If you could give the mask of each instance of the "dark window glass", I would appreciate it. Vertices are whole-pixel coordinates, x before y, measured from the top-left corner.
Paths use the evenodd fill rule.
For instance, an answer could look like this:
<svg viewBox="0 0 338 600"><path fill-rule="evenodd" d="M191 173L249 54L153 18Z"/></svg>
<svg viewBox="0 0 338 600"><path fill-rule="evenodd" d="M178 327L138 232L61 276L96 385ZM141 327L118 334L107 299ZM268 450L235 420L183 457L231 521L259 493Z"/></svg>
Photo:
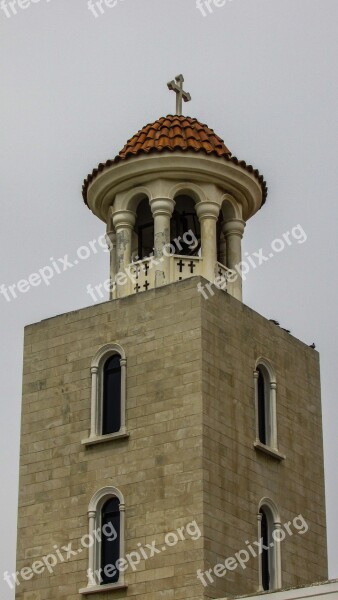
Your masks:
<svg viewBox="0 0 338 600"><path fill-rule="evenodd" d="M103 379L103 400L102 423L102 435L113 433L119 431L121 426L121 372L120 361L121 357L118 355L114 355L106 361L104 366Z"/></svg>
<svg viewBox="0 0 338 600"><path fill-rule="evenodd" d="M268 520L265 512L261 509L260 513L262 517L261 526L261 534L263 545L268 549L263 549L261 556L262 572L262 582L263 590L265 591L270 589L270 583L269 560L269 539Z"/></svg>
<svg viewBox="0 0 338 600"><path fill-rule="evenodd" d="M259 376L258 377L258 417L259 435L259 439L261 443L266 444L267 442L266 427L266 407L265 386L265 382L264 377L260 369L258 369Z"/></svg>
<svg viewBox="0 0 338 600"><path fill-rule="evenodd" d="M138 254L139 260L149 257L153 253L154 245L154 222L152 219L150 222L139 226L138 229Z"/></svg>
<svg viewBox="0 0 338 600"><path fill-rule="evenodd" d="M102 509L102 518L101 516L102 528L101 555L101 566L102 570L101 575L103 585L111 583L116 583L119 579L119 572L115 566L117 561L120 557L120 521L119 502L118 498L115 497L108 500L104 505ZM106 573L104 570L106 567Z"/></svg>

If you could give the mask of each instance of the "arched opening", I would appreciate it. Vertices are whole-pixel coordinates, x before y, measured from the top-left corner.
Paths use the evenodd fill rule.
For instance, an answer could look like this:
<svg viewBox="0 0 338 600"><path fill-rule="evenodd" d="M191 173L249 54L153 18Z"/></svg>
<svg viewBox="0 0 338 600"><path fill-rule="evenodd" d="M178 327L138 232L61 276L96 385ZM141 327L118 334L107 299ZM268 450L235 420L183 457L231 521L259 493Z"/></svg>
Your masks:
<svg viewBox="0 0 338 600"><path fill-rule="evenodd" d="M256 441L273 449L277 449L277 426L276 403L276 380L273 368L266 359L258 359L256 369L254 372L255 382L256 414Z"/></svg>
<svg viewBox="0 0 338 600"><path fill-rule="evenodd" d="M217 261L228 268L232 269L241 261L241 248L240 243L238 249L238 240L241 240L236 236L237 243L234 244L233 237L230 232L226 232L226 227L229 223L241 220L241 208L230 195L225 195L223 200L219 217L217 223ZM238 258L236 261L234 257Z"/></svg>
<svg viewBox="0 0 338 600"><path fill-rule="evenodd" d="M120 431L121 425L121 356L118 354L114 354L108 358L104 364L102 376L103 376L102 387L102 436Z"/></svg>
<svg viewBox="0 0 338 600"><path fill-rule="evenodd" d="M154 220L149 203L148 198L144 198L139 204L136 211L136 220L134 236L132 247L132 258L135 260L141 260L148 257L153 253L154 247Z"/></svg>
<svg viewBox="0 0 338 600"><path fill-rule="evenodd" d="M277 508L271 500L267 498L261 501L258 515L259 527L259 536L261 543L261 551L259 557L260 564L259 569L260 578L259 585L260 589L264 591L271 591L281 588L281 557L280 546L281 538L278 534L280 527L280 521Z"/></svg>
<svg viewBox="0 0 338 600"><path fill-rule="evenodd" d="M101 559L100 561L102 585L117 583L119 579L119 571L116 567L117 562L120 557L120 501L115 495L105 502L101 510L101 529L102 533L101 550Z"/></svg>
<svg viewBox="0 0 338 600"><path fill-rule="evenodd" d="M102 488L95 493L90 502L88 508L89 530L89 538L93 543L89 544L88 563L88 583L86 588L79 592L85 594L100 591L101 586L105 586L109 589L124 587L124 571L120 566L120 559L124 557L125 549L124 537L125 533L125 505L122 493L116 487L111 486Z"/></svg>
<svg viewBox="0 0 338 600"><path fill-rule="evenodd" d="M262 550L261 558L262 572L262 586L264 591L270 590L270 577L269 544L269 525L267 516L264 508L260 508L261 522L261 528Z"/></svg>
<svg viewBox="0 0 338 600"><path fill-rule="evenodd" d="M217 261L226 266L226 248L223 230L224 219L222 211L220 211L219 216L217 220L216 230L217 240Z"/></svg>
<svg viewBox="0 0 338 600"><path fill-rule="evenodd" d="M264 376L262 367L257 367L258 377L258 421L259 441L263 444L267 444L267 430L268 416L267 412L268 406L268 401L266 392L268 387L265 376Z"/></svg>
<svg viewBox="0 0 338 600"><path fill-rule="evenodd" d="M201 236L199 219L196 213L194 200L190 197L186 195L178 195L175 199L175 208L171 220L171 229L170 234L171 242L175 247L175 254L189 256L198 256L201 245ZM191 232L197 241L197 243L194 247L184 241L183 236ZM179 240L179 243L178 243L174 240Z"/></svg>

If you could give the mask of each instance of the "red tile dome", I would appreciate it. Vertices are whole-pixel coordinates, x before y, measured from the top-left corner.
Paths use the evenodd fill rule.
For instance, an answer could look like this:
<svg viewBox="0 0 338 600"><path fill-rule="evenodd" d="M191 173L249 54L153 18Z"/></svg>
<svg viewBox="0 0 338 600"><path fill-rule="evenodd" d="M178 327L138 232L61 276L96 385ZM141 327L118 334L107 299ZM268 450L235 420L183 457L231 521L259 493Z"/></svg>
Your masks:
<svg viewBox="0 0 338 600"><path fill-rule="evenodd" d="M174 116L170 115L159 119L153 123L147 125L132 137L126 144L119 154L120 160L143 153L148 153L154 151L173 151L177 150L184 151L191 150L197 152L202 151L208 154L214 154L217 156L231 156L231 153L225 145L223 140L211 129L206 125L200 123L197 119L183 116Z"/></svg>
<svg viewBox="0 0 338 600"><path fill-rule="evenodd" d="M115 164L143 154L147 154L159 152L201 152L231 161L252 172L260 182L262 188L264 204L267 193L267 186L262 176L251 166L233 156L222 140L211 128L194 118L176 115L169 115L159 119L152 123L145 126L129 139L123 148L115 158L101 164L85 179L83 187L83 198L87 205L87 191L90 184L101 172Z"/></svg>

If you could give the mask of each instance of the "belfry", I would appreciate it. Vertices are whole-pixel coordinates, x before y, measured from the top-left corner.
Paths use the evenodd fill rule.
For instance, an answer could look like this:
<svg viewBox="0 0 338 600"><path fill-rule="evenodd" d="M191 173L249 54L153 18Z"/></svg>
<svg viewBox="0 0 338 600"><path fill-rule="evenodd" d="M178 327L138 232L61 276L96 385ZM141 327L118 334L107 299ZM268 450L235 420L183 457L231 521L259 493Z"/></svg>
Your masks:
<svg viewBox="0 0 338 600"><path fill-rule="evenodd" d="M173 81L167 85L177 93L177 115L169 115L146 126L130 139L115 159L99 165L86 180L83 189L84 200L95 215L106 223L111 249L111 278L114 283L117 274L130 267L138 280L124 285L112 285L112 297L121 297L198 275L212 281L218 276L224 277L224 289L238 299L242 300L241 277L235 277L232 272L241 262L241 243L246 221L254 215L266 201L267 189L263 177L250 165L233 157L223 141L208 127L189 117L182 117L182 98L188 101L191 97ZM197 243L189 248L182 238L187 233L194 233ZM148 259L153 250L160 264L149 270ZM184 78L180 75L175 78L182 86ZM180 236L181 243L173 243Z"/></svg>
<svg viewBox="0 0 338 600"><path fill-rule="evenodd" d="M87 595L95 600L134 598L141 600L220 599L271 592L273 600L286 600L294 596L278 596L278 591L327 580L326 526L319 361L318 353L242 303L242 243L246 222L258 213L267 199L267 185L257 169L232 155L222 139L210 127L182 114L184 103L191 102L181 74L167 84L176 95L176 113L156 120L133 135L116 157L100 164L83 183L84 204L106 225L106 239L110 250L109 301L26 326L25 335L17 567L15 578L17 600L80 600ZM208 299L198 292L199 286L218 284Z"/></svg>

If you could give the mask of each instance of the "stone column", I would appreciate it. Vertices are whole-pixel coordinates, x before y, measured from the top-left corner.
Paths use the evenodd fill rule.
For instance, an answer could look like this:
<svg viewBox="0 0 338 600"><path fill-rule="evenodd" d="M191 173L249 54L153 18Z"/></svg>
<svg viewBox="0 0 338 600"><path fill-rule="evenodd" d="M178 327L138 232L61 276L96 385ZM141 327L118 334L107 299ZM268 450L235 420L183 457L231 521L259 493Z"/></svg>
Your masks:
<svg viewBox="0 0 338 600"><path fill-rule="evenodd" d="M233 219L226 222L223 226L223 232L226 238L227 256L227 267L232 270L237 270L234 268L242 262L242 252L241 245L245 227L245 222L241 219ZM242 279L239 274L232 286L233 296L239 300L242 300Z"/></svg>
<svg viewBox="0 0 338 600"><path fill-rule="evenodd" d="M226 260L227 262L226 255L226 242L224 232L223 234L223 230L221 233L220 246L220 253L219 262L225 266L226 266Z"/></svg>
<svg viewBox="0 0 338 600"><path fill-rule="evenodd" d="M271 424L271 435L270 444L273 449L278 450L277 437L277 413L276 406L277 384L274 382L270 382L270 402Z"/></svg>
<svg viewBox="0 0 338 600"><path fill-rule="evenodd" d="M87 583L88 588L98 585L94 571L95 571L95 551L96 541L94 533L96 514L93 510L88 513L89 525L89 536L90 544L88 550L88 566L89 564L88 573L88 585Z"/></svg>
<svg viewBox="0 0 338 600"><path fill-rule="evenodd" d="M263 590L262 573L262 561L260 553L258 556L258 567L259 581L258 592L265 591ZM258 530L258 540L261 540L262 534L262 514L258 512L257 516Z"/></svg>
<svg viewBox="0 0 338 600"><path fill-rule="evenodd" d="M121 374L121 388L120 392L121 408L121 422L120 433L125 433L126 431L125 415L126 407L126 369L127 361L128 360L120 358Z"/></svg>
<svg viewBox="0 0 338 600"><path fill-rule="evenodd" d="M95 438L99 433L97 430L97 425L98 419L97 417L99 408L97 405L97 399L98 393L97 395L98 385L98 367L91 367L91 423L91 427L90 438Z"/></svg>
<svg viewBox="0 0 338 600"><path fill-rule="evenodd" d="M126 273L127 268L131 262L132 234L136 219L136 215L133 211L125 210L120 210L113 214L113 223L116 233L116 274L118 278L116 289L116 297L123 297L129 294L129 278L125 284L118 284L120 273Z"/></svg>
<svg viewBox="0 0 338 600"><path fill-rule="evenodd" d="M110 299L116 299L116 286L114 285L115 279L117 273L116 268L116 235L115 230L108 230L108 226L106 235L107 243L110 253L110 276L111 284L110 295Z"/></svg>
<svg viewBox="0 0 338 600"><path fill-rule="evenodd" d="M120 515L120 556L123 560L125 556L125 505L124 503L120 503L119 509ZM120 573L120 577L119 582L120 585L124 585L125 581L125 571L121 569Z"/></svg>
<svg viewBox="0 0 338 600"><path fill-rule="evenodd" d="M170 251L169 247L170 241L170 223L175 204L174 200L167 198L158 198L150 201L150 205L154 219L154 259L161 262L156 266L155 277L155 287L157 287L170 283ZM165 245L168 245L166 250Z"/></svg>
<svg viewBox="0 0 338 600"><path fill-rule="evenodd" d="M259 373L256 369L253 374L254 378L254 388L255 408L255 419L256 439L256 443L260 443L259 436L259 414L258 393L258 387Z"/></svg>
<svg viewBox="0 0 338 600"><path fill-rule="evenodd" d="M214 202L201 202L196 205L196 211L200 222L201 232L201 247L203 264L202 269L202 273L205 278L212 282L215 280L215 270L217 259L217 241L216 224L219 214L220 208L218 204Z"/></svg>
<svg viewBox="0 0 338 600"><path fill-rule="evenodd" d="M279 591L282 587L281 568L281 541L285 538L281 534L285 533L282 530L282 526L280 522L274 522L274 548L275 552L273 553L274 559L274 577L275 589Z"/></svg>

